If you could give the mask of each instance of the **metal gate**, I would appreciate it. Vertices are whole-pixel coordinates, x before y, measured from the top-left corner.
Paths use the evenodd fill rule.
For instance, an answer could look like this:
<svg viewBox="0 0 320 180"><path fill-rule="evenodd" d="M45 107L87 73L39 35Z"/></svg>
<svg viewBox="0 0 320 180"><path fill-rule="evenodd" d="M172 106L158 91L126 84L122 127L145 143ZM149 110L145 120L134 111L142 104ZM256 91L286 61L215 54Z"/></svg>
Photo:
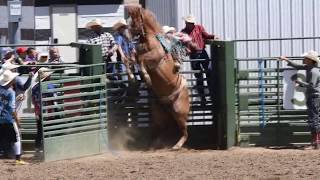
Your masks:
<svg viewBox="0 0 320 180"><path fill-rule="evenodd" d="M234 98L234 58L233 53L234 51L232 42L214 41L209 42L211 53L215 55L210 60L213 64L213 71L210 71L212 79L203 78L203 86L196 86L195 73L208 73L207 71L191 70L190 65L191 61L203 61L203 59L185 61L181 72L187 80L187 86L189 89L191 104L191 109L188 121L188 129L189 135L187 143L187 147L198 148L214 148L225 149L234 145L235 129ZM151 118L150 102L155 98L141 80L136 83L129 83L126 79L126 73L111 73L106 76L116 76L120 78L115 78L108 83L108 127L111 147L115 148L119 147L119 140L124 140L124 144L130 148L146 148L150 144L152 129L150 128ZM208 88L208 80L213 81L212 86ZM199 93L198 89L204 89L204 94Z"/></svg>
<svg viewBox="0 0 320 180"><path fill-rule="evenodd" d="M97 64L93 65L81 65L74 67L55 69L56 71L63 70L75 69L79 72L79 76L68 76L63 79L40 82L42 101L41 113L43 130L43 140L44 160L48 161L71 158L88 155L98 154L107 150L108 138L107 139L106 118L106 78L104 73L93 75L81 76L86 70L96 68L100 66L103 68L105 64ZM50 84L54 85L55 89L48 88Z"/></svg>
<svg viewBox="0 0 320 180"><path fill-rule="evenodd" d="M308 129L306 121L307 117L305 110L287 110L283 108L283 77L282 72L286 69L281 62L277 61L277 57L258 57L254 58L236 58L237 75L236 79L237 91L237 118L238 144L241 146L299 146L309 144L310 140L310 132ZM300 41L304 42L306 39L315 40L320 37L308 38L295 38L273 39L240 40L240 42L248 43L250 41L259 45L260 44L265 41L269 43L273 41L283 43L283 41ZM302 57L290 57L294 60L301 62Z"/></svg>

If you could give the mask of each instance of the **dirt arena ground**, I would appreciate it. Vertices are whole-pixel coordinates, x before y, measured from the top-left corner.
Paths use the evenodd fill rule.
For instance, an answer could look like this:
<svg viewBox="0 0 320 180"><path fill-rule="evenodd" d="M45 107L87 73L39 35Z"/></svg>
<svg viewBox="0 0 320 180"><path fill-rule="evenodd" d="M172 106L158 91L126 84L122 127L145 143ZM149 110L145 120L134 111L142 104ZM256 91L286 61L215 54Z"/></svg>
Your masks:
<svg viewBox="0 0 320 180"><path fill-rule="evenodd" d="M159 179L163 180L172 179L197 179L201 180L210 179L233 179L253 180L260 179L267 180L320 179L320 150L302 150L286 149L276 150L260 148L240 148L236 147L226 151L210 150L197 150L183 149L179 151L162 150L156 151L116 151L100 155L69 160L59 161L45 163L35 161L31 157L27 160L32 164L24 166L17 166L13 165L12 160L4 159L0 159L0 180L30 179L43 180L41 179L64 180L70 179L78 180L97 179L101 180L112 179L130 179L134 180L155 179Z"/></svg>

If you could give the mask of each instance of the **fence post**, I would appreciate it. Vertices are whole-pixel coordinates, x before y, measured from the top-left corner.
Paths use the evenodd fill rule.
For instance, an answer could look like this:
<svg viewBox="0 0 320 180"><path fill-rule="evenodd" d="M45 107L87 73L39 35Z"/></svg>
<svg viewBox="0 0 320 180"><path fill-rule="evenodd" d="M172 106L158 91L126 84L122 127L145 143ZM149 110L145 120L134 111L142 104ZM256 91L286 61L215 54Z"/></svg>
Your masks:
<svg viewBox="0 0 320 180"><path fill-rule="evenodd" d="M212 82L213 97L214 113L214 120L216 129L217 145L219 149L227 149L235 144L236 121L235 120L235 84L234 77L235 79L234 62L235 57L234 52L234 42L228 41L208 41L211 46L211 62L213 66L212 78L210 79Z"/></svg>
<svg viewBox="0 0 320 180"><path fill-rule="evenodd" d="M71 46L80 48L79 49L79 64L82 65L87 65L94 64L103 63L101 48L101 45L86 44L78 43L72 43ZM103 73L103 67L101 66L95 66L91 68L84 68L82 72L84 76L85 75L98 75Z"/></svg>

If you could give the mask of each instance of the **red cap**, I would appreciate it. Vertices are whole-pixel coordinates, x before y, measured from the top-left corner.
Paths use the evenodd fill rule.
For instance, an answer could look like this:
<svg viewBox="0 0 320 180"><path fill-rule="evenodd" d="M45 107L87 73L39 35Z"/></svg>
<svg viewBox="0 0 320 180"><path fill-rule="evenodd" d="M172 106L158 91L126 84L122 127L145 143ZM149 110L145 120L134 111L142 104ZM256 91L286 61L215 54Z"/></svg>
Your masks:
<svg viewBox="0 0 320 180"><path fill-rule="evenodd" d="M26 47L19 47L16 49L16 53L19 54L26 52L28 48Z"/></svg>

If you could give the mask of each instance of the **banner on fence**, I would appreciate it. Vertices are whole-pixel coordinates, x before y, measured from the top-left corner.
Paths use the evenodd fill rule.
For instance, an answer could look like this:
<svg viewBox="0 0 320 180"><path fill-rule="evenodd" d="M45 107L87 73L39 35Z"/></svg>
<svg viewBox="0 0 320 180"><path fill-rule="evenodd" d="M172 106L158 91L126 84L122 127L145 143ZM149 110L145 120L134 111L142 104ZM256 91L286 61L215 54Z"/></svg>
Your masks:
<svg viewBox="0 0 320 180"><path fill-rule="evenodd" d="M283 105L284 109L306 109L306 107L305 88L301 87L296 84L294 80L298 78L299 79L303 81L305 81L306 77L305 72L304 70L284 70L283 73Z"/></svg>

